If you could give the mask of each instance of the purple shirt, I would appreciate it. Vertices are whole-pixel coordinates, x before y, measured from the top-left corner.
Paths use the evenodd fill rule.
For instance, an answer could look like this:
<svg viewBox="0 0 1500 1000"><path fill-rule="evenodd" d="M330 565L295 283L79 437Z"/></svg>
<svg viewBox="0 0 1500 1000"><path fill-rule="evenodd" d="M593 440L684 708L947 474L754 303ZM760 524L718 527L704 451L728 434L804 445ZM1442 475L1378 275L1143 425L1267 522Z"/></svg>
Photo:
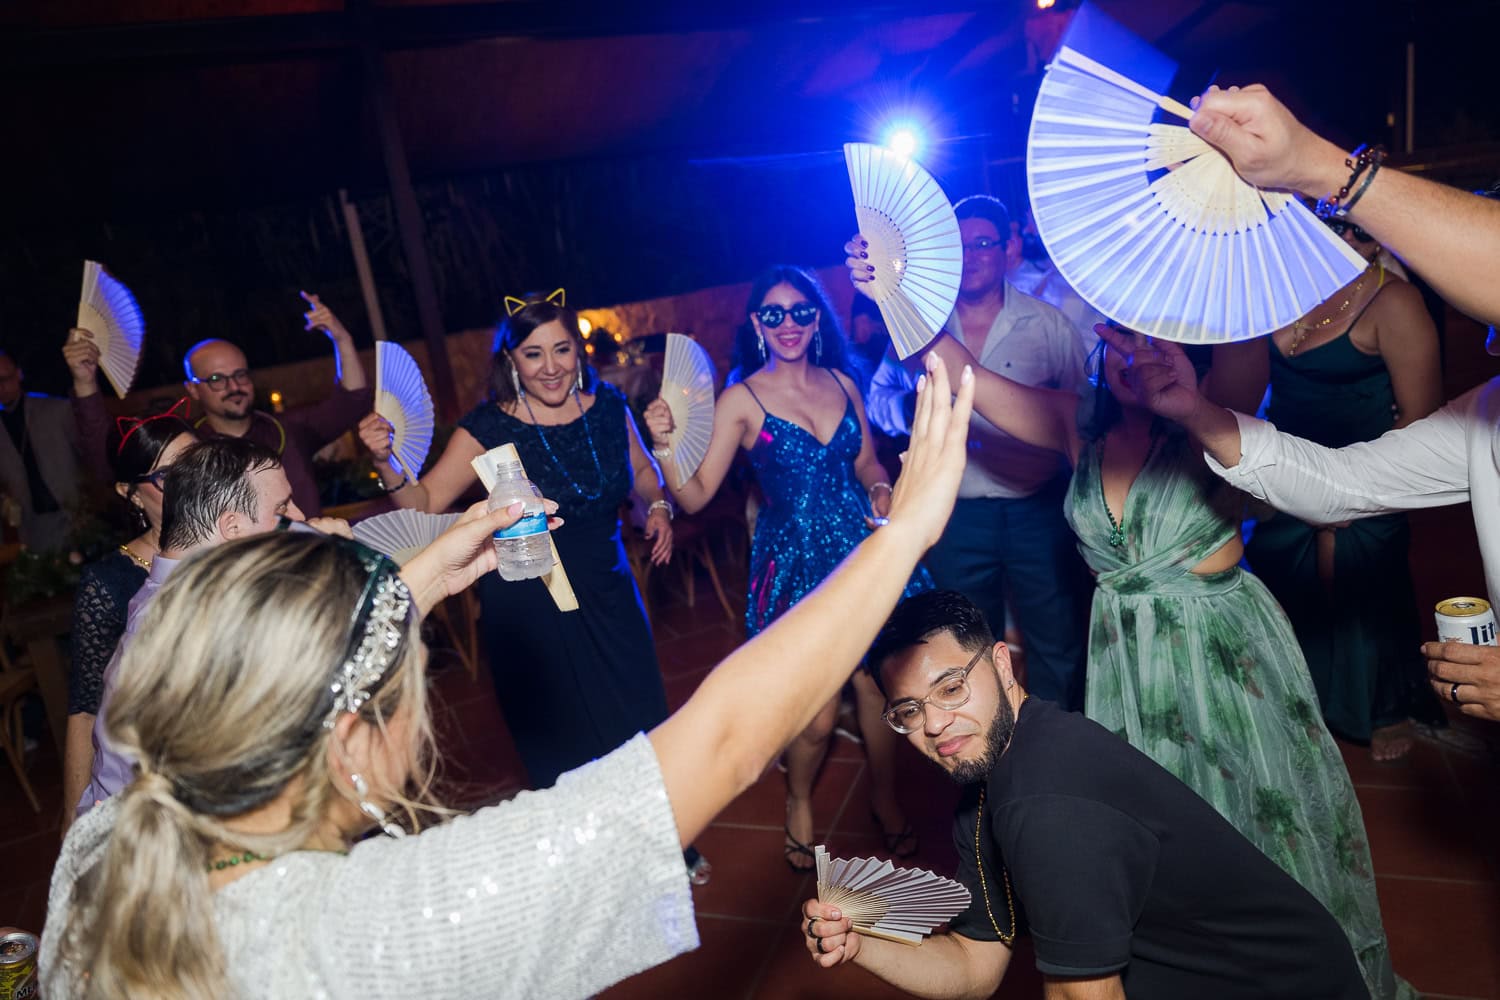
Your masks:
<svg viewBox="0 0 1500 1000"><path fill-rule="evenodd" d="M134 777L134 761L111 747L105 734L105 723L115 685L116 674L125 649L135 634L150 602L180 561L157 554L153 559L147 578L129 603L125 629L104 674L104 691L92 732L94 756L91 768L91 780L77 806L76 814L81 815L97 804L122 790Z"/></svg>

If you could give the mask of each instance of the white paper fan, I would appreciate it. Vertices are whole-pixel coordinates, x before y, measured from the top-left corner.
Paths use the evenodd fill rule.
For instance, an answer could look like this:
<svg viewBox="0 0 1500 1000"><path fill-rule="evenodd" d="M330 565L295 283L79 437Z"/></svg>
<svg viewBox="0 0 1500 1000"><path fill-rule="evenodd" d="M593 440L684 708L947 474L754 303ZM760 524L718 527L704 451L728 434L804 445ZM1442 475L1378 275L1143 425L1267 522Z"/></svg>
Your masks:
<svg viewBox="0 0 1500 1000"><path fill-rule="evenodd" d="M913 161L881 146L851 142L844 147L860 233L868 240L868 261L875 269L868 289L880 310L899 356L904 359L929 343L944 326L956 300L962 268L962 248L958 225L950 202L934 179Z"/></svg>
<svg viewBox="0 0 1500 1000"><path fill-rule="evenodd" d="M667 440L678 472L678 488L682 487L698 468L706 454L712 433L714 414L714 366L706 350L690 337L675 333L667 333L661 396L671 410L675 429Z"/></svg>
<svg viewBox="0 0 1500 1000"><path fill-rule="evenodd" d="M438 514L403 508L366 518L353 525L352 532L356 540L388 556L397 563L403 565L455 523L462 516L456 513Z"/></svg>
<svg viewBox="0 0 1500 1000"><path fill-rule="evenodd" d="M434 425L434 408L432 399L418 365L411 355L397 344L386 341L376 341L376 373L375 411L392 424L393 430L391 458L397 469L414 482L419 476L431 445Z"/></svg>
<svg viewBox="0 0 1500 1000"><path fill-rule="evenodd" d="M100 353L99 364L119 397L123 398L128 394L135 376L145 332L145 322L139 306L129 289L112 276L97 262L85 261L78 314L77 327L89 331Z"/></svg>
<svg viewBox="0 0 1500 1000"><path fill-rule="evenodd" d="M1091 305L1127 327L1177 342L1211 344L1254 338L1290 324L1361 274L1366 262L1290 194L1253 187L1237 175L1226 158L1183 125L1152 122L1158 109L1184 122L1192 111L1161 93L1177 70L1172 62L1087 5L1078 12L1039 89L1027 147L1028 186L1037 230L1060 274Z"/></svg>
<svg viewBox="0 0 1500 1000"><path fill-rule="evenodd" d="M856 858L847 860L831 858L824 845L816 845L815 854L819 901L839 908L860 933L916 946L938 926L948 921L968 907L971 897L968 889L959 883L924 869L897 867L889 860Z"/></svg>

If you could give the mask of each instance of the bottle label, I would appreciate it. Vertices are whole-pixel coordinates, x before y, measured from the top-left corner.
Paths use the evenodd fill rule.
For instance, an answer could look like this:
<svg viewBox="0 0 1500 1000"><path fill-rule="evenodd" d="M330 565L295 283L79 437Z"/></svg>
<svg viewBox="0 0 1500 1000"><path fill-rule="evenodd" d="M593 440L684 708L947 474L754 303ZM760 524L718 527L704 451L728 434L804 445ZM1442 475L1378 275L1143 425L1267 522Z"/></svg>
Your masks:
<svg viewBox="0 0 1500 1000"><path fill-rule="evenodd" d="M533 536L547 532L547 519L545 513L540 512L533 514L524 515L510 527L498 529L494 532L493 537L498 540Z"/></svg>

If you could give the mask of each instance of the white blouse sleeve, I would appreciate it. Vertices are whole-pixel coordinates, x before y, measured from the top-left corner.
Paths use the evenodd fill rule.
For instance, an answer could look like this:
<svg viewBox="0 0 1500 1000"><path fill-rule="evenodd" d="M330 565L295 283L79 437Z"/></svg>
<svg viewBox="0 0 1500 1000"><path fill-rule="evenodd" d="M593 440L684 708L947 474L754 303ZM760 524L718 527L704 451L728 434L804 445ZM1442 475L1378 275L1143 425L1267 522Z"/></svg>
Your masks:
<svg viewBox="0 0 1500 1000"><path fill-rule="evenodd" d="M333 882L318 893L319 919L314 922L324 980L348 997L587 997L620 980L698 946L691 893L674 819L654 751L647 737L640 735L609 755L562 776L554 788L526 793L415 837L364 841L336 866Z"/></svg>
<svg viewBox="0 0 1500 1000"><path fill-rule="evenodd" d="M1466 433L1475 409L1476 389L1423 419L1374 440L1333 449L1281 432L1269 423L1236 412L1241 442L1241 460L1228 469L1205 453L1209 467L1230 484L1270 503L1275 508L1312 523L1334 523L1387 512L1458 504L1470 499Z"/></svg>

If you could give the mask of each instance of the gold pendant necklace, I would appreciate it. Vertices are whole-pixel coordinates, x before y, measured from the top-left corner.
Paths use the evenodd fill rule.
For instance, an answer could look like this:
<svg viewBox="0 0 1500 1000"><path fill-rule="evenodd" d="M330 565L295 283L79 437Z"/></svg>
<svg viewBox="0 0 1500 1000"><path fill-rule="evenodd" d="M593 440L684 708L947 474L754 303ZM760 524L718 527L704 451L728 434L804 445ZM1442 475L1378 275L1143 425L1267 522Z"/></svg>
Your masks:
<svg viewBox="0 0 1500 1000"><path fill-rule="evenodd" d="M1345 313L1361 292L1375 263L1371 262L1350 290L1349 294L1341 303L1335 312L1314 324L1308 324L1298 320L1293 324L1294 340L1286 352L1288 357L1295 356L1296 352L1313 332L1324 329Z"/></svg>

